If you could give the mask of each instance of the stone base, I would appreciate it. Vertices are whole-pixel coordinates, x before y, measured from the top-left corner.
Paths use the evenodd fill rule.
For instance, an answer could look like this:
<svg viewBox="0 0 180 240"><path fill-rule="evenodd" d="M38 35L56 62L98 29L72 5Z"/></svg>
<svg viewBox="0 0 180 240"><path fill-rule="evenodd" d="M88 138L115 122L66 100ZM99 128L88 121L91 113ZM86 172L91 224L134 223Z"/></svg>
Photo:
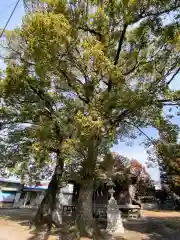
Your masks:
<svg viewBox="0 0 180 240"><path fill-rule="evenodd" d="M107 210L107 229L108 233L110 233L112 235L118 235L124 233L124 229L123 225L120 211L116 210L116 211L109 210L108 212Z"/></svg>
<svg viewBox="0 0 180 240"><path fill-rule="evenodd" d="M117 230L111 233L113 236L121 236L119 235L124 234L124 227L122 226L121 228L115 229Z"/></svg>
<svg viewBox="0 0 180 240"><path fill-rule="evenodd" d="M130 213L128 216L128 219L139 219L139 218L138 214L134 213Z"/></svg>
<svg viewBox="0 0 180 240"><path fill-rule="evenodd" d="M140 206L138 205L128 204L124 204L122 205L118 205L119 208L124 209L140 209Z"/></svg>

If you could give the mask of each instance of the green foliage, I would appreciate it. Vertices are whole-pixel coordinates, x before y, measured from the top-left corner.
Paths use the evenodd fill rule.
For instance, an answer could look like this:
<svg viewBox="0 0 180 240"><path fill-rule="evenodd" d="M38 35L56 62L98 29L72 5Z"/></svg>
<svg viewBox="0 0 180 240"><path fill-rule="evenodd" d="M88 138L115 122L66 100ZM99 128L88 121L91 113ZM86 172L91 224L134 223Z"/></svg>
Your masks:
<svg viewBox="0 0 180 240"><path fill-rule="evenodd" d="M154 149L151 153L152 159L156 159L158 163L160 171L161 182L164 184L167 184L171 191L176 192L178 195L179 189L179 185L180 163L179 159L180 153L180 148L178 140L179 126L175 125L177 124L172 124L168 119L161 117L162 118L157 118L155 122L155 125L159 133L160 138L154 142L154 146L153 149Z"/></svg>
<svg viewBox="0 0 180 240"><path fill-rule="evenodd" d="M47 151L47 157L58 150L65 151L71 149L77 158L81 155L82 170L80 174L82 179L93 178L98 160L98 156L107 155L110 148L117 140L136 136L140 128L154 126L156 119L162 115L163 104L168 101L166 96L170 97L170 102L177 103L176 93L169 91L169 81L167 81L177 70L180 58L179 52L177 47L179 27L179 10L180 4L176 1L134 1L71 1L59 0L57 1L44 1L47 5L47 11L38 11L25 17L21 28L7 34L5 43L8 50L6 62L7 67L1 80L2 102L1 106L2 124L7 130L7 139L10 139L11 128L16 132L19 125L26 123L30 124L30 130L26 137L27 142L31 140L27 151L28 155L41 162L42 154ZM165 23L163 19L169 14L173 15L173 21ZM45 167L50 161L44 157L43 163ZM22 147L20 139L17 144Z"/></svg>

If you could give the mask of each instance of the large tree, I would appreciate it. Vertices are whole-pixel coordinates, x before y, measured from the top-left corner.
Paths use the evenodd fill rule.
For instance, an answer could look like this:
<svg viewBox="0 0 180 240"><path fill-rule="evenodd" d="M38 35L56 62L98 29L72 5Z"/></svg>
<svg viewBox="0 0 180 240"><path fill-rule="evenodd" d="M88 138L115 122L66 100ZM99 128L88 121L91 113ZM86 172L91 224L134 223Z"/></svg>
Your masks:
<svg viewBox="0 0 180 240"><path fill-rule="evenodd" d="M76 110L71 102L68 98L63 96L67 88L64 84L63 89L58 90L59 86L52 88L50 82L39 75L37 68L31 70L32 75L23 74L27 66L23 65L18 65L18 58L22 56L25 45L25 43L20 37L16 30L13 32L7 32L7 37L8 55L11 60L7 63L7 67L4 74L5 78L1 78L1 114L2 118L0 123L2 135L1 140L1 155L2 175L8 167L8 174L13 174L19 177L27 184L37 184L42 180L47 180L51 179L47 192L37 215L36 222L42 221L43 215L48 215L52 216L52 213L55 209L55 203L52 207L61 184L60 180L64 170L65 157L63 153L63 143L72 135L73 114ZM24 61L28 64L28 58ZM53 176L51 180L52 172Z"/></svg>
<svg viewBox="0 0 180 240"><path fill-rule="evenodd" d="M50 118L55 127L61 115L62 106L69 104L74 111L65 109L74 116L71 140L65 142L70 145L74 145L84 153L84 157L81 163L81 187L79 197L77 220L81 236L93 236L94 222L92 216L92 200L93 184L95 177L95 171L99 156L108 153L110 148L115 141L127 137L135 137L138 132L142 133L141 128L152 126L157 117L161 116L164 102L171 101L175 102L179 99L169 90L169 85L179 70L179 52L177 48L179 24L179 11L180 3L174 0L168 1L130 1L126 0L114 1L70 1L61 0L55 1L49 0L41 11L26 16L20 29L13 32L17 41L11 41L12 33L6 37L6 47L12 51L7 54L7 66L5 75L2 79L3 93L6 93L2 102L7 108L17 114L23 110L31 116L31 111L36 113L37 107L41 112L41 116L37 119ZM44 106L31 104L31 93L36 94L36 103ZM24 95L28 95L28 101L17 103ZM14 96L13 100L17 104L13 106L9 99ZM172 21L163 20L168 16L172 16ZM51 141L52 136L46 136Z"/></svg>
<svg viewBox="0 0 180 240"><path fill-rule="evenodd" d="M161 181L163 186L166 186L166 190L168 190L169 195L171 191L179 195L180 193L180 158L179 160L180 154L180 146L178 142L178 136L179 128L176 124L172 124L171 122L166 119L161 118L156 124L159 132L160 137L156 143L155 147L154 147L157 160L159 164ZM167 188L168 186L169 190Z"/></svg>

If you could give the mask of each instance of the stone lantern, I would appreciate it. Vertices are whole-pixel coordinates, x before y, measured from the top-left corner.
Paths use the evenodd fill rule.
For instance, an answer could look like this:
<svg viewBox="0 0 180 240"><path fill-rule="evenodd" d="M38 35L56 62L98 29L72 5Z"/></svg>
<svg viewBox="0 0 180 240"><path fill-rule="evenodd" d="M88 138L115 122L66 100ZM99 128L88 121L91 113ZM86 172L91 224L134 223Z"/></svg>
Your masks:
<svg viewBox="0 0 180 240"><path fill-rule="evenodd" d="M114 184L111 179L110 180L107 184L110 188L108 191L110 195L110 199L108 200L107 213L107 230L110 234L115 235L121 234L124 233L124 228L122 222L121 213L118 206L117 202L114 197L114 192L115 192L113 188Z"/></svg>

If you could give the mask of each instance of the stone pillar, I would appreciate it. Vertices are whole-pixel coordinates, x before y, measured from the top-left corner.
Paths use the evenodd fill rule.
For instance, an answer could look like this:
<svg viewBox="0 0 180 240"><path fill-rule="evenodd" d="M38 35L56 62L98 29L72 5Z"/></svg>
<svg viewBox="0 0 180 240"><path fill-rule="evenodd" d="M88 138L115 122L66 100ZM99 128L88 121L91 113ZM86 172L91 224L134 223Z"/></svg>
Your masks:
<svg viewBox="0 0 180 240"><path fill-rule="evenodd" d="M13 207L14 208L19 208L20 206L20 200L21 192L17 192L14 200Z"/></svg>
<svg viewBox="0 0 180 240"><path fill-rule="evenodd" d="M118 235L124 233L124 229L121 216L121 213L117 204L117 202L114 198L113 194L114 192L113 188L108 191L109 192L111 196L108 202L107 211L107 230L110 234L114 235Z"/></svg>
<svg viewBox="0 0 180 240"><path fill-rule="evenodd" d="M132 204L132 200L135 199L136 187L134 185L130 184L128 188L130 200L129 198L129 204L133 205Z"/></svg>
<svg viewBox="0 0 180 240"><path fill-rule="evenodd" d="M27 203L29 199L29 192L26 192L25 194L23 206L25 208Z"/></svg>
<svg viewBox="0 0 180 240"><path fill-rule="evenodd" d="M62 219L63 210L62 197L61 188L60 188L57 193L56 198L56 207L53 212L52 215L53 213L53 218L57 225L57 226L61 225L63 220Z"/></svg>
<svg viewBox="0 0 180 240"><path fill-rule="evenodd" d="M45 194L45 192L41 192L38 199L38 206L39 206L44 198Z"/></svg>

